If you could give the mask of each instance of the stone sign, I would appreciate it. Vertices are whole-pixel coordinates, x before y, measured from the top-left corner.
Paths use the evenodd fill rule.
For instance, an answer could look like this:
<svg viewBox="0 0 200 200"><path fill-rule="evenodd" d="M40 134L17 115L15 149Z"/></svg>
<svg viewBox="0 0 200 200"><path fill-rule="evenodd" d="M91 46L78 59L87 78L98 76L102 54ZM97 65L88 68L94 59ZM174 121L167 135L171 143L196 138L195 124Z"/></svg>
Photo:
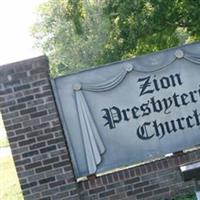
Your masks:
<svg viewBox="0 0 200 200"><path fill-rule="evenodd" d="M77 178L118 168L127 166L159 157L169 153L174 152L193 147L200 143L200 42L176 48L170 49L121 62L109 64L101 67L57 78L52 80L52 84L56 99L57 104L70 151L75 173Z"/></svg>

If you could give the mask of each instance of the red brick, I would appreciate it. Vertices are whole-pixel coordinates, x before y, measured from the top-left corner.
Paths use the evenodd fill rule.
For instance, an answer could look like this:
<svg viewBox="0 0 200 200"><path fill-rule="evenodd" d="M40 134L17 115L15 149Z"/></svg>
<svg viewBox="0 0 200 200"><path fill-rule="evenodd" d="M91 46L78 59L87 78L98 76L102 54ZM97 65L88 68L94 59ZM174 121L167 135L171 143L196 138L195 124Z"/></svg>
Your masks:
<svg viewBox="0 0 200 200"><path fill-rule="evenodd" d="M167 192L169 192L169 187L165 187L165 188L158 189L154 191L154 194L159 194Z"/></svg>
<svg viewBox="0 0 200 200"><path fill-rule="evenodd" d="M143 187L149 184L149 181L145 181L143 182L142 182L134 184L134 188Z"/></svg>
<svg viewBox="0 0 200 200"><path fill-rule="evenodd" d="M132 184L140 181L140 178L138 177L137 177L124 181L125 186L127 184Z"/></svg>
<svg viewBox="0 0 200 200"><path fill-rule="evenodd" d="M144 199L148 197L152 196L152 191L150 191L139 195L137 195L137 199Z"/></svg>
<svg viewBox="0 0 200 200"><path fill-rule="evenodd" d="M93 189L89 190L89 194L95 194L105 191L105 187L103 186L101 187L100 187Z"/></svg>
<svg viewBox="0 0 200 200"><path fill-rule="evenodd" d="M143 190L140 188L138 189L136 189L132 191L128 191L127 194L127 196L130 196L142 193Z"/></svg>

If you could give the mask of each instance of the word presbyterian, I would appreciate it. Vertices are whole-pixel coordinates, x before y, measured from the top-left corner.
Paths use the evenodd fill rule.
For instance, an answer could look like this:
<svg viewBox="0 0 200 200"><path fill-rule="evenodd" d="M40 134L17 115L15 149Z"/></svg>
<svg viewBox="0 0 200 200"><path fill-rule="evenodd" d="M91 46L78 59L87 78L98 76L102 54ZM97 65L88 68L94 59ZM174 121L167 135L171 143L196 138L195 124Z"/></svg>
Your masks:
<svg viewBox="0 0 200 200"><path fill-rule="evenodd" d="M177 94L176 91L172 96L161 99L156 99L155 97L151 97L149 100L142 104L138 106L134 106L131 108L125 108L121 109L117 106L113 106L109 108L103 108L102 110L104 113L103 117L106 121L107 122L103 125L105 126L109 126L110 129L116 128L116 124L117 124L123 121L128 121L132 119L137 119L146 116L150 115L152 113L159 113L164 112L162 113L167 114L171 113L172 109L174 109L174 107L179 108L183 106L186 106L191 103L197 103L200 99L200 89L196 89L198 90L189 91L188 93Z"/></svg>

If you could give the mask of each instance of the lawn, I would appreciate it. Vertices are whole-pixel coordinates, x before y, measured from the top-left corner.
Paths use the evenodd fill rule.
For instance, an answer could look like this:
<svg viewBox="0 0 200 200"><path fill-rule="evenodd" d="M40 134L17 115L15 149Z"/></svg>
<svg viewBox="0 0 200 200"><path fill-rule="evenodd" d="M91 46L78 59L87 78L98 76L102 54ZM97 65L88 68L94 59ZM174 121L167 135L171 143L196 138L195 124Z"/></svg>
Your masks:
<svg viewBox="0 0 200 200"><path fill-rule="evenodd" d="M18 178L16 172L12 156L11 155L9 152L4 154L4 152L8 152L6 151L2 151L2 149L6 149L5 147L9 148L9 144L7 138L6 133L1 116L1 112L0 114L0 200L23 200L23 198L20 187Z"/></svg>
<svg viewBox="0 0 200 200"><path fill-rule="evenodd" d="M171 200L197 200L195 193L190 193L192 194L182 195L184 196L179 196Z"/></svg>
<svg viewBox="0 0 200 200"><path fill-rule="evenodd" d="M9 154L8 156L0 157L0 200L23 200L23 198L19 184L18 178L17 177L16 172L13 161L12 156Z"/></svg>
<svg viewBox="0 0 200 200"><path fill-rule="evenodd" d="M9 145L8 141L6 137L0 137L0 148L9 146Z"/></svg>

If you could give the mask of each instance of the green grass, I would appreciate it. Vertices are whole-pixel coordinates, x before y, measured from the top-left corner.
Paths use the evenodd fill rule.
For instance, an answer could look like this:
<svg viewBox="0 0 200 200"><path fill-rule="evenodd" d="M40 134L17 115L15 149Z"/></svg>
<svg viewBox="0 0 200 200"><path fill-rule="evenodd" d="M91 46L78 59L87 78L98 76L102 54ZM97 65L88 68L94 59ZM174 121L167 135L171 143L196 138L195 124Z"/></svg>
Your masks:
<svg viewBox="0 0 200 200"><path fill-rule="evenodd" d="M8 147L9 145L8 141L6 137L0 137L0 148L4 147Z"/></svg>
<svg viewBox="0 0 200 200"><path fill-rule="evenodd" d="M0 158L0 200L23 200L23 198L20 187L16 172L11 154L2 158Z"/></svg>
<svg viewBox="0 0 200 200"><path fill-rule="evenodd" d="M178 196L172 200L197 200L195 193L193 193L189 194L180 196Z"/></svg>

